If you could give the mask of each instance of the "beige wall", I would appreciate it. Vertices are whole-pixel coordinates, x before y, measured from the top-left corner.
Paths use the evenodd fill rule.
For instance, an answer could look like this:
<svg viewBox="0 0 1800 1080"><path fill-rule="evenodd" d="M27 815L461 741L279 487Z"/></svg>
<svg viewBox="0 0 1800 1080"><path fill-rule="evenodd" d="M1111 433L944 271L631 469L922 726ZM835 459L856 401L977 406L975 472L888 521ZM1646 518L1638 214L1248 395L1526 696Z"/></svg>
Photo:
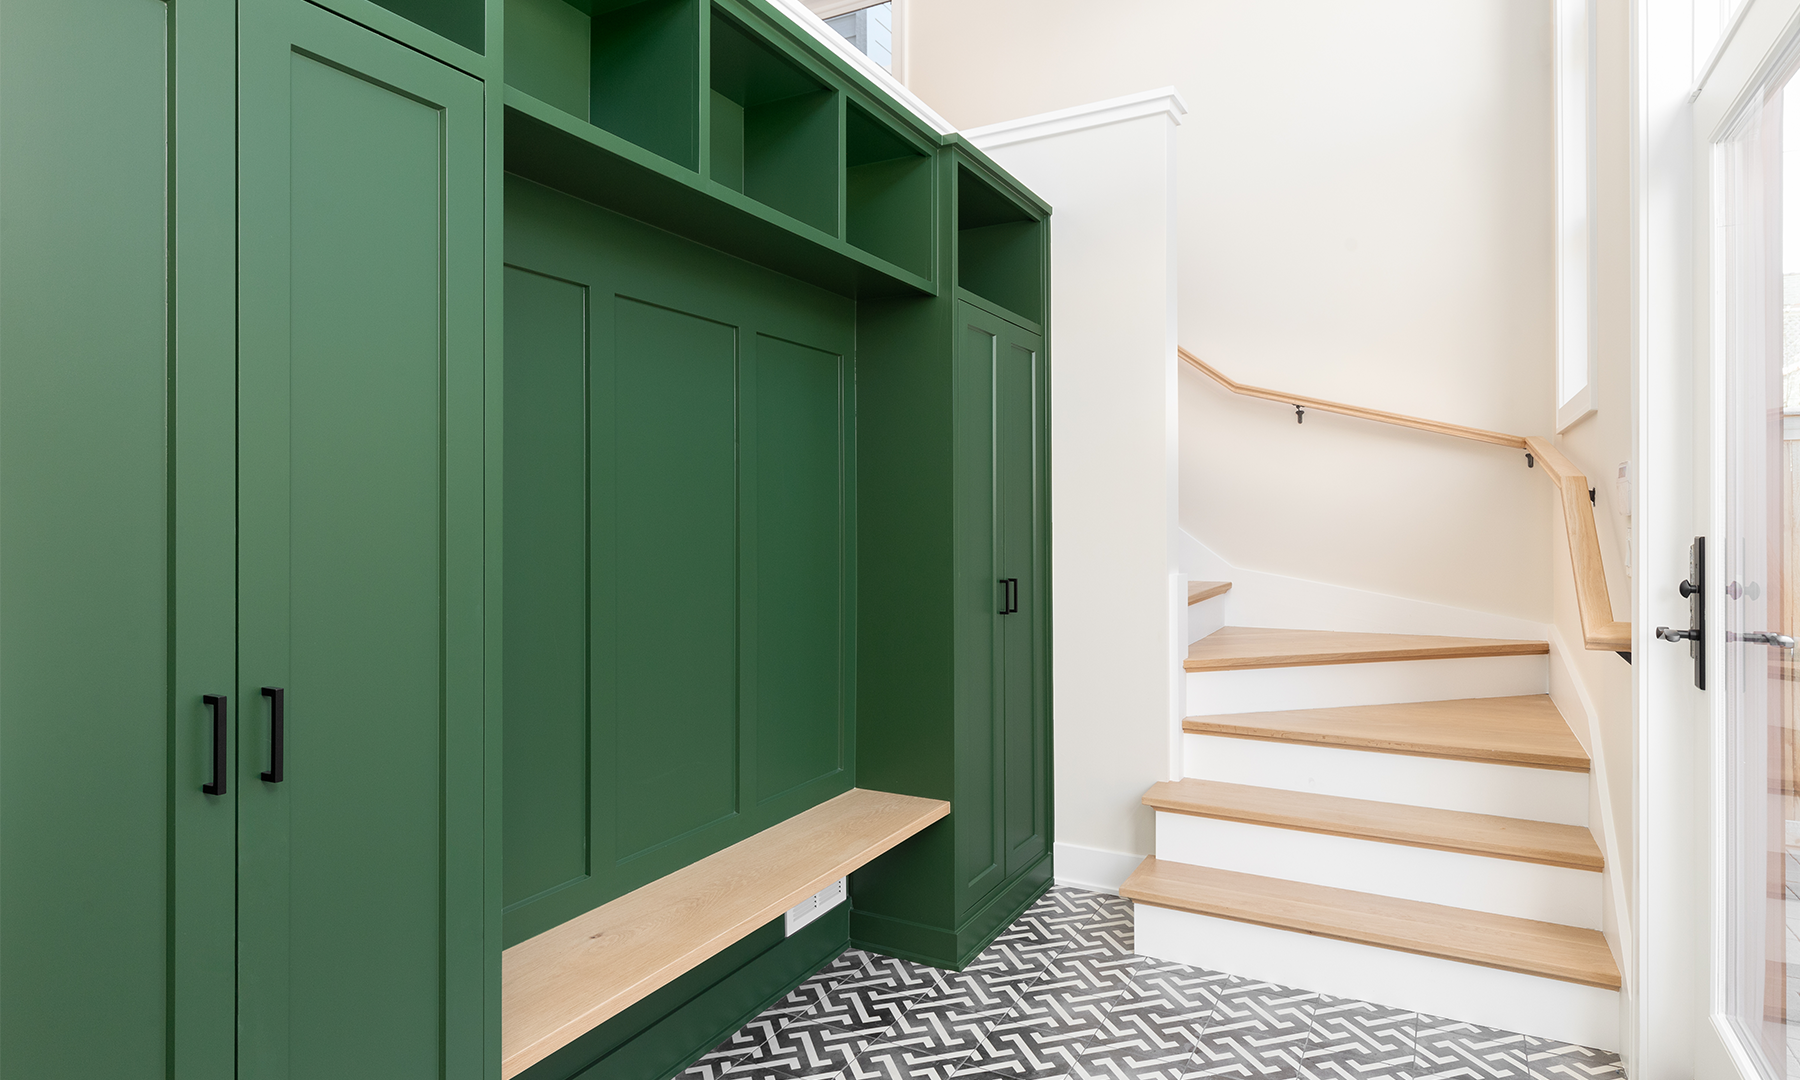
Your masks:
<svg viewBox="0 0 1800 1080"><path fill-rule="evenodd" d="M1551 122L1548 3L1516 0L1398 0L1350 5L1336 0L1148 0L1103 4L1048 0L908 0L908 85L956 125L970 127L1173 84L1192 110L1179 131L1179 330L1182 343L1242 381L1489 428L1547 434L1552 427ZM1284 407L1230 397L1188 372L1182 374L1182 527L1236 565L1542 621L1551 616L1550 488L1512 452L1313 414L1299 427Z"/></svg>
<svg viewBox="0 0 1800 1080"><path fill-rule="evenodd" d="M1396 0L1348 5L1338 0L1129 0L1102 5L1058 0L907 0L907 85L956 125L969 128L1173 84L1191 109L1178 133L1179 341L1242 382L1514 433L1549 435L1554 430L1553 91L1549 0ZM1630 668L1615 655L1583 650L1562 526L1549 483L1512 451L1313 413L1298 427L1291 409L1230 396L1185 367L1181 375L1181 526L1234 565L1548 623L1569 647L1552 670L1555 698L1597 760L1593 826L1611 823L1608 928L1616 937L1629 868L1632 749ZM1597 518L1618 618L1631 617L1612 478L1631 448L1626 0L1600 0L1600 409L1557 441L1598 487Z"/></svg>

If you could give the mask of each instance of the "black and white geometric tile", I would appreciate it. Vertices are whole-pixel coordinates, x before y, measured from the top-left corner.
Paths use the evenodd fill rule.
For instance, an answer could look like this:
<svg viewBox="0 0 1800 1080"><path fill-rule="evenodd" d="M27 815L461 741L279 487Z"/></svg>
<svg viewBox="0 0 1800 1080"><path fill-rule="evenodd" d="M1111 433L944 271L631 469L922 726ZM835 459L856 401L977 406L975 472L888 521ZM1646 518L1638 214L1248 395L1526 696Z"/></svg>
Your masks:
<svg viewBox="0 0 1800 1080"><path fill-rule="evenodd" d="M1024 913L961 973L854 950L848 951L679 1075L681 1080L1626 1080L1617 1054L1267 983L1133 955L1131 904L1115 896L1056 886Z"/></svg>

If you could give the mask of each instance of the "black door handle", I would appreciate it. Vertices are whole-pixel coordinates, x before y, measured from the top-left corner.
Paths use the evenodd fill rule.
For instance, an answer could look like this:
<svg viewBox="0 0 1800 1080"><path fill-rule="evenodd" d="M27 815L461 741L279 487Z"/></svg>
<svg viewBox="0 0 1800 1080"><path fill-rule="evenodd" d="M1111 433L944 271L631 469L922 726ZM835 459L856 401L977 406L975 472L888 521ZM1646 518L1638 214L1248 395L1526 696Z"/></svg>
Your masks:
<svg viewBox="0 0 1800 1080"><path fill-rule="evenodd" d="M1001 605L998 614L1003 615L1010 615L1018 612L1018 578L1009 578L998 581L1001 587Z"/></svg>
<svg viewBox="0 0 1800 1080"><path fill-rule="evenodd" d="M203 702L212 709L213 727L212 781L202 785L203 793L223 796L227 791L227 743L228 701L226 695L203 695Z"/></svg>
<svg viewBox="0 0 1800 1080"><path fill-rule="evenodd" d="M284 706L285 688L264 686L260 693L271 700L271 741L270 770L261 773L261 779L271 783L281 783L284 778Z"/></svg>

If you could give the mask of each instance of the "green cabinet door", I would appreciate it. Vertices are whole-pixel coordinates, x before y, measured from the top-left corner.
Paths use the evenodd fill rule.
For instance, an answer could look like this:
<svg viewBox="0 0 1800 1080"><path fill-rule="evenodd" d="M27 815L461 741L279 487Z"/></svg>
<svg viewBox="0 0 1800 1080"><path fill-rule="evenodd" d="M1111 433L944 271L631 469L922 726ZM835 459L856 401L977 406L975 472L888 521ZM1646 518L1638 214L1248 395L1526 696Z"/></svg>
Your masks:
<svg viewBox="0 0 1800 1080"><path fill-rule="evenodd" d="M996 634L996 719L1001 747L1001 834L1007 877L1030 866L1047 851L1048 783L1046 772L1047 560L1041 557L1049 528L1043 480L1045 416L1040 342L1036 336L1008 323L1000 323L994 358L995 535L996 577L1008 583Z"/></svg>
<svg viewBox="0 0 1800 1080"><path fill-rule="evenodd" d="M1047 561L1041 556L1047 533L1047 504L1042 490L1045 422L1041 338L968 302L959 302L956 368L957 546L956 628L958 643L956 753L957 911L965 914L1042 856L1048 847L1047 702Z"/></svg>
<svg viewBox="0 0 1800 1080"><path fill-rule="evenodd" d="M240 5L239 665L235 775L239 813L239 1076L248 1080L479 1077L484 1059L483 850L483 86L471 78L299 0L260 0Z"/></svg>

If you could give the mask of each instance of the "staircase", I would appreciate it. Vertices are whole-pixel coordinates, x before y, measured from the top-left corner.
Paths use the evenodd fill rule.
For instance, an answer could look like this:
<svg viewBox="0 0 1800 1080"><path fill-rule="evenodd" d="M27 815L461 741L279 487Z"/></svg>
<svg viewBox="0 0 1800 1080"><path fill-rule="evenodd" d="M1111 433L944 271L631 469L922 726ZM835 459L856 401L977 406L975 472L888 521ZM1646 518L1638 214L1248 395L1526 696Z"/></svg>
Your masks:
<svg viewBox="0 0 1800 1080"><path fill-rule="evenodd" d="M1297 987L1600 1048L1617 1048L1620 974L1601 931L1603 853L1588 827L1589 758L1547 696L1548 646L1540 641L1216 626L1219 616L1196 610L1191 621L1201 632L1185 662L1189 716L1182 724L1181 779L1155 784L1142 798L1156 816L1156 848L1120 890L1137 904L1136 949L1144 954ZM1219 603L1228 583L1189 590L1195 609Z"/></svg>

